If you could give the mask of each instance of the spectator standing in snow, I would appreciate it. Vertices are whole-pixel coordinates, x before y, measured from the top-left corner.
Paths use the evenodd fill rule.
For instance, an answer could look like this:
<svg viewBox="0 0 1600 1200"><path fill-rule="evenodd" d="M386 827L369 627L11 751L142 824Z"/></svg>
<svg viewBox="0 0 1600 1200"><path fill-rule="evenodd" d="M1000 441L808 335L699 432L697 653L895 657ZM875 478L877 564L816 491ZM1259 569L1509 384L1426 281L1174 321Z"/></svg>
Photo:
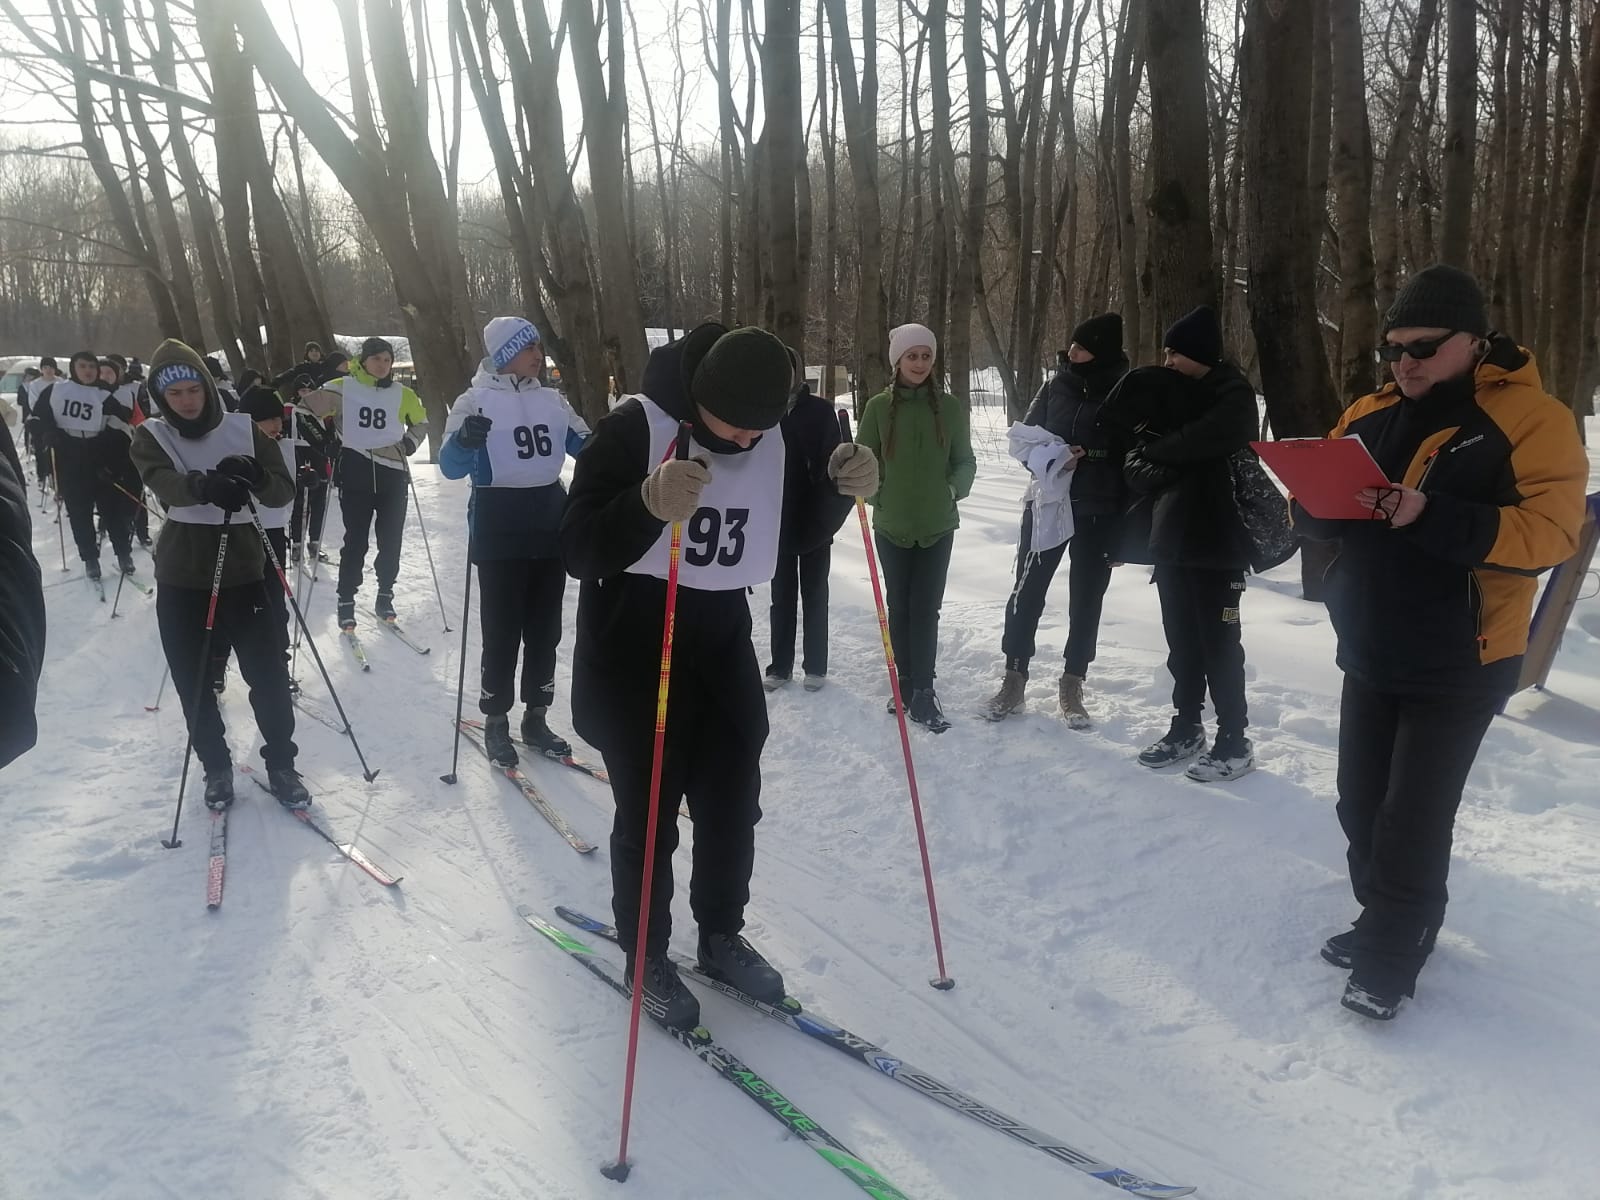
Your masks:
<svg viewBox="0 0 1600 1200"><path fill-rule="evenodd" d="M898 326L890 333L889 356L893 377L889 388L869 399L861 417L857 441L870 449L880 462L881 484L873 499L876 550L882 567L888 620L903 701L912 720L938 733L949 727L934 689L940 612L959 515L957 505L971 490L976 470L966 406L938 387L933 376L938 341L928 327L914 323Z"/></svg>
<svg viewBox="0 0 1600 1200"><path fill-rule="evenodd" d="M1341 701L1337 814L1347 839L1351 886L1361 911L1351 930L1328 939L1322 957L1351 971L1341 1004L1370 1018L1391 1019L1414 987L1442 923L1454 819L1482 737L1518 681L1539 574L1573 555L1583 518L1588 462L1569 408L1545 393L1534 357L1507 336L1491 332L1481 291L1472 275L1435 264L1408 281L1384 319L1381 357L1392 364L1393 382L1348 406L1329 436L1359 435L1394 487L1360 492L1372 521L1319 520L1293 505L1296 530L1310 539L1338 539L1341 551L1329 571L1329 610L1338 638L1337 661L1345 676Z"/></svg>
<svg viewBox="0 0 1600 1200"><path fill-rule="evenodd" d="M1036 552L1030 550L1035 530L1034 504L1024 505L1013 592L1007 600L1002 648L1006 661L1002 688L988 703L988 716L997 720L1021 708L1037 631L1050 583L1064 553L1069 556L1068 633L1057 699L1071 729L1087 729L1091 723L1082 698L1083 684L1095 655L1103 598L1109 584L1125 490L1121 450L1098 420L1105 398L1130 367L1122 345L1121 315L1108 312L1085 320L1073 332L1070 348L1058 355L1059 371L1037 394L1022 424L1047 431L1076 453L1070 469L1071 534L1067 542Z"/></svg>
<svg viewBox="0 0 1600 1200"><path fill-rule="evenodd" d="M826 482L828 463L842 439L834 403L813 395L803 377L803 367L796 351L789 350L798 385L790 408L780 422L785 452L783 511L776 573L772 579L770 617L771 660L765 671L764 685L769 692L785 685L793 674L798 613L803 610L802 667L806 691L821 689L829 666L828 586L834 523L816 524L816 510L808 502L811 495Z"/></svg>
<svg viewBox="0 0 1600 1200"><path fill-rule="evenodd" d="M1229 458L1256 437L1257 410L1254 390L1239 368L1225 360L1220 322L1212 308L1201 306L1176 321L1164 334L1165 366L1189 383L1176 389L1181 401L1170 422L1149 426L1126 455L1124 475L1134 494L1153 499L1149 548L1169 653L1167 665L1174 679L1173 716L1168 732L1141 752L1139 762L1160 769L1200 756L1186 771L1188 778L1211 783L1236 779L1253 768L1253 748L1246 734L1245 662L1240 613L1251 549L1235 505ZM1218 731L1209 751L1201 718L1208 687ZM1145 386L1142 371L1128 377L1129 385Z"/></svg>

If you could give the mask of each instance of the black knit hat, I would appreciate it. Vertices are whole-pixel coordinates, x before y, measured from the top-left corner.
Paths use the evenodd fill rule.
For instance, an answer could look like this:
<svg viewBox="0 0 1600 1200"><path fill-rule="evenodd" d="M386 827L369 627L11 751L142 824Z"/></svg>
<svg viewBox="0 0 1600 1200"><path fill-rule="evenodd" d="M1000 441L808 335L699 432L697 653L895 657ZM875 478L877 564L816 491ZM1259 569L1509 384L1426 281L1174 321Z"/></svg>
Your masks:
<svg viewBox="0 0 1600 1200"><path fill-rule="evenodd" d="M59 370L57 360L52 356L42 356L39 362L39 369L41 370L46 367Z"/></svg>
<svg viewBox="0 0 1600 1200"><path fill-rule="evenodd" d="M708 412L738 429L765 430L776 426L790 406L793 372L788 349L775 335L753 326L731 331L718 338L695 367L690 387L691 398Z"/></svg>
<svg viewBox="0 0 1600 1200"><path fill-rule="evenodd" d="M305 343L303 350L303 356L307 356L313 351L322 354L322 347L317 341L313 340Z"/></svg>
<svg viewBox="0 0 1600 1200"><path fill-rule="evenodd" d="M284 417L284 403L278 393L268 386L258 384L250 387L241 394L238 411L248 414L252 421L261 421Z"/></svg>
<svg viewBox="0 0 1600 1200"><path fill-rule="evenodd" d="M1202 305L1180 318L1169 327L1164 335L1162 346L1210 368L1220 365L1224 357L1223 340L1218 314L1210 307Z"/></svg>
<svg viewBox="0 0 1600 1200"><path fill-rule="evenodd" d="M86 361L92 363L97 373L100 365L100 358L96 352L88 350L80 350L72 355L69 361L69 375L75 375L74 368L79 361Z"/></svg>
<svg viewBox="0 0 1600 1200"><path fill-rule="evenodd" d="M394 347L390 342L380 336L369 336L361 344L357 358L357 362L364 366L368 358L381 353L388 353L392 358L394 354Z"/></svg>
<svg viewBox="0 0 1600 1200"><path fill-rule="evenodd" d="M1465 270L1436 263L1419 272L1406 283L1385 315L1381 331L1384 335L1394 328L1438 328L1484 336L1490 331L1483 294L1475 278Z"/></svg>
<svg viewBox="0 0 1600 1200"><path fill-rule="evenodd" d="M1087 318L1073 330L1071 340L1098 359L1114 357L1123 350L1123 323L1120 314L1110 312Z"/></svg>

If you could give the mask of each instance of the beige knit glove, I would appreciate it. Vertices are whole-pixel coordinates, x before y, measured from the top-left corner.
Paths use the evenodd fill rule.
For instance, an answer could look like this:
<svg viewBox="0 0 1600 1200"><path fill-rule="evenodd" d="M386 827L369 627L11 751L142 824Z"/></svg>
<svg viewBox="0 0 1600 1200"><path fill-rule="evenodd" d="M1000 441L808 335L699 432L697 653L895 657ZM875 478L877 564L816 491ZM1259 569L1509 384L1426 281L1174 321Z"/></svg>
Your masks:
<svg viewBox="0 0 1600 1200"><path fill-rule="evenodd" d="M712 480L708 464L698 459L671 459L660 464L642 483L641 492L645 507L659 520L669 523L686 520L698 509L700 492Z"/></svg>
<svg viewBox="0 0 1600 1200"><path fill-rule="evenodd" d="M835 448L830 457L827 467L828 476L833 479L840 494L858 498L866 498L876 494L879 489L879 468L877 459L869 447L856 443L846 442Z"/></svg>

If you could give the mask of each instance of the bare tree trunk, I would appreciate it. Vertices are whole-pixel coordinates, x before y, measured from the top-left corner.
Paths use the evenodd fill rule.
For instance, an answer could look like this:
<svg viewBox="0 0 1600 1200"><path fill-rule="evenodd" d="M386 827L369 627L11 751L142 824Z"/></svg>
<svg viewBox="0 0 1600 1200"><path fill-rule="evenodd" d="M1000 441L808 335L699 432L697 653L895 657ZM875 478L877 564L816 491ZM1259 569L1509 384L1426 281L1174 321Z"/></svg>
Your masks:
<svg viewBox="0 0 1600 1200"><path fill-rule="evenodd" d="M637 68L646 106L653 147L659 215L661 223L663 276L662 282L663 310L669 338L673 335L675 324L674 295L678 285L673 274L674 243L673 214L669 204L667 174L663 157L661 136L651 82L647 74L636 20L630 6L629 13ZM682 89L681 77L677 84Z"/></svg>
<svg viewBox="0 0 1600 1200"><path fill-rule="evenodd" d="M712 70L719 89L719 118L721 154L720 232L721 254L721 323L725 326L733 325L736 294L735 283L736 266L733 227L733 206L736 201L737 123L732 91L731 42L731 0L716 0L716 57ZM702 8L702 30L706 24Z"/></svg>
<svg viewBox="0 0 1600 1200"><path fill-rule="evenodd" d="M1532 134L1528 212L1531 219L1519 223L1521 278L1519 311L1522 316L1515 332L1524 344L1537 347L1538 316L1544 296L1538 290L1539 281L1541 236L1549 221L1550 203L1549 169L1548 82L1551 35L1550 26L1550 0L1534 0L1534 28L1539 41L1531 75L1530 115Z"/></svg>
<svg viewBox="0 0 1600 1200"><path fill-rule="evenodd" d="M947 366L951 391L963 404L970 401L972 356L971 318L976 310L988 318L982 269L983 240L990 141L987 100L987 66L983 57L982 0L965 0L963 37L969 118L968 138L969 160L966 207L963 216L961 256L954 278L950 343ZM1000 372L1009 391L1015 388L1014 376L1008 371Z"/></svg>
<svg viewBox="0 0 1600 1200"><path fill-rule="evenodd" d="M1507 62L1503 107L1504 153L1499 195L1497 244L1490 290L1491 313L1497 328L1503 331L1520 331L1524 324L1522 307L1521 266L1518 242L1518 223L1527 216L1521 209L1524 166L1523 60L1525 52L1524 16L1525 0L1503 0L1500 18L1506 36Z"/></svg>
<svg viewBox="0 0 1600 1200"><path fill-rule="evenodd" d="M1142 73L1143 44L1142 25L1147 10L1143 3L1131 4L1124 0L1124 20L1119 33L1113 74L1115 107L1112 111L1112 181L1114 189L1121 314L1123 318L1126 345L1136 362L1143 356L1145 345L1139 289L1137 227L1132 198L1132 167L1131 124ZM1156 324L1180 314L1155 313Z"/></svg>
<svg viewBox="0 0 1600 1200"><path fill-rule="evenodd" d="M1571 71L1572 45L1576 38L1572 0L1560 0L1559 16L1552 36L1556 50L1555 93L1551 107L1554 119L1550 121L1550 157L1544 218L1538 230L1538 246L1534 268L1537 273L1535 292L1537 300L1533 345L1540 362L1548 363L1551 359L1556 315L1552 299L1556 290L1557 248L1566 245L1563 223L1565 207L1560 198L1566 179L1564 168L1568 136L1566 106L1568 94L1566 80Z"/></svg>
<svg viewBox="0 0 1600 1200"><path fill-rule="evenodd" d="M1330 42L1330 0L1307 0L1313 7L1313 48L1311 78L1310 131L1308 142L1308 180L1311 191L1311 206L1321 229L1327 222L1327 196L1330 174L1332 115L1332 58ZM1317 279L1314 275L1311 286L1316 287Z"/></svg>
<svg viewBox="0 0 1600 1200"><path fill-rule="evenodd" d="M1476 142L1477 77L1476 0L1447 0L1448 55L1440 260L1470 270L1472 200Z"/></svg>
<svg viewBox="0 0 1600 1200"><path fill-rule="evenodd" d="M1147 169L1149 240L1146 270L1153 278L1156 319L1168 321L1199 305L1217 304L1209 194L1207 112L1205 91L1206 51L1201 0L1149 0L1146 33L1151 115L1151 150Z"/></svg>
<svg viewBox="0 0 1600 1200"><path fill-rule="evenodd" d="M761 53L765 126L763 136L773 303L774 312L773 333L804 357L806 304L799 262L799 233L797 215L798 168L802 165L799 30L799 0L765 0L765 25Z"/></svg>
<svg viewBox="0 0 1600 1200"><path fill-rule="evenodd" d="M1552 277L1550 350L1545 378L1551 392L1580 413L1592 407L1592 398L1578 394L1586 332L1582 327L1585 254L1570 247L1557 262ZM1562 229L1569 238L1583 230L1588 222L1600 148L1600 9L1591 15L1587 34L1582 89L1581 129L1572 159L1563 205Z"/></svg>
<svg viewBox="0 0 1600 1200"><path fill-rule="evenodd" d="M829 400L835 396L835 367L837 362L838 252L837 143L839 93L827 68L824 33L825 19L823 0L817 0L817 93L823 100L823 130L822 147L825 183L825 209L826 271L822 283L824 295L824 356L821 395Z"/></svg>
<svg viewBox="0 0 1600 1200"><path fill-rule="evenodd" d="M1401 79L1391 138L1385 154L1374 204L1372 226L1375 256L1377 300L1379 311L1386 311L1393 302L1397 290L1400 254L1399 197L1403 174L1410 157L1415 116L1420 100L1420 83L1426 62L1428 46L1437 20L1439 0L1419 0L1405 75Z"/></svg>
<svg viewBox="0 0 1600 1200"><path fill-rule="evenodd" d="M1373 150L1367 110L1360 0L1329 0L1333 147L1331 167L1335 190L1340 279L1340 328L1336 391L1343 399L1358 397L1376 389L1377 375L1373 352L1378 337L1375 297L1375 268L1371 234Z"/></svg>

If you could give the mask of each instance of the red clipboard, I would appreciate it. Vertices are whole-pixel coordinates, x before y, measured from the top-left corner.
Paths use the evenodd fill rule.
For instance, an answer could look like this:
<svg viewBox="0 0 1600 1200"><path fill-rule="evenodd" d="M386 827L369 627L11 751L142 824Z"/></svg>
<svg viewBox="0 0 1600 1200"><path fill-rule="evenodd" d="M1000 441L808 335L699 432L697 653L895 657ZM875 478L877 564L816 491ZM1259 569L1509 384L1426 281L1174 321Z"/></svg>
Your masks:
<svg viewBox="0 0 1600 1200"><path fill-rule="evenodd" d="M1326 519L1372 519L1372 509L1357 502L1356 494L1366 487L1385 488L1393 487L1357 434L1338 438L1309 438L1251 442L1252 448L1290 491L1297 502L1311 516Z"/></svg>

